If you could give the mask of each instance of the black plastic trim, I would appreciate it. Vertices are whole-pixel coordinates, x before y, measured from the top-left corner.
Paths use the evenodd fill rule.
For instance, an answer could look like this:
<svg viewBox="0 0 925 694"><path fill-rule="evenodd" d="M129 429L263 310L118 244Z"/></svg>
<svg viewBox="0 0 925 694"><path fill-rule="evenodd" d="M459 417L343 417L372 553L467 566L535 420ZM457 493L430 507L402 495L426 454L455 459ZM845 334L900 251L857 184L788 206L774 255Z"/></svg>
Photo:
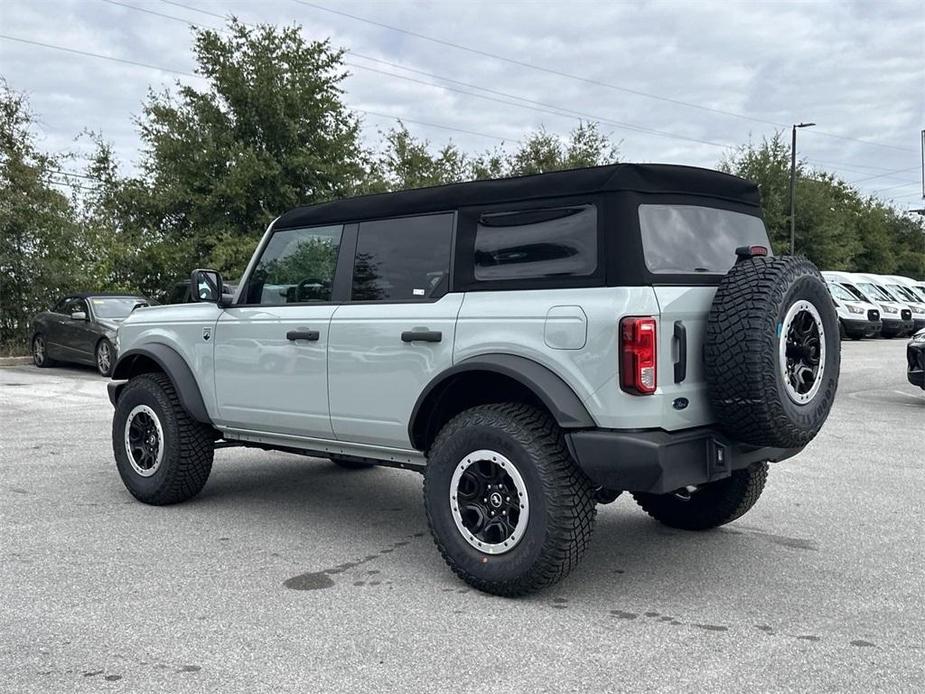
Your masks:
<svg viewBox="0 0 925 694"><path fill-rule="evenodd" d="M560 427L564 429L592 428L595 423L580 399L564 380L545 366L524 357L506 354L486 354L464 360L438 374L422 391L412 411L408 426L409 438L415 450L424 450L425 426L420 426L432 410L441 386L453 378L467 372L486 371L506 376L517 381L527 388L544 404Z"/></svg>
<svg viewBox="0 0 925 694"><path fill-rule="evenodd" d="M797 454L802 448L788 449L750 446L736 442L711 427L700 427L674 432L662 430L610 430L600 429L566 432L565 437L572 456L594 485L605 489L663 494L691 485L699 485L728 477L732 472L758 462L783 460Z"/></svg>
<svg viewBox="0 0 925 694"><path fill-rule="evenodd" d="M136 360L141 357L153 360L170 379L176 390L182 406L197 421L208 424L212 424L196 380L189 366L180 354L169 346L161 343L151 343L142 347L130 350L120 356L113 370L112 380L126 380L133 374L133 366ZM109 384L108 388L111 401L114 405L123 384Z"/></svg>

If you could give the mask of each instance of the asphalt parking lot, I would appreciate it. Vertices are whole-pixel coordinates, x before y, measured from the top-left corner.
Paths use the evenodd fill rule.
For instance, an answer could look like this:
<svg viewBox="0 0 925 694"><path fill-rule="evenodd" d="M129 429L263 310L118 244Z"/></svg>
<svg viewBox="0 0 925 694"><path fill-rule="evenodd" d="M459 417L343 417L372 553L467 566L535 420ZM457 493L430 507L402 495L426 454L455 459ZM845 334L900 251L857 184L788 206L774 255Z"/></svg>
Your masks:
<svg viewBox="0 0 925 694"><path fill-rule="evenodd" d="M925 691L925 523L925 393L905 382L905 340L844 342L841 384L835 408L820 436L797 458L773 467L763 498L745 518L715 532L691 534L665 528L648 519L628 497L600 509L593 547L578 570L558 587L526 599L506 600L472 591L447 570L427 533L418 474L386 469L347 472L325 461L242 449L218 450L211 478L200 497L186 504L155 509L133 501L116 474L110 444L111 411L103 380L90 370L67 368L40 371L30 366L0 368L0 690L7 691L586 691Z"/></svg>

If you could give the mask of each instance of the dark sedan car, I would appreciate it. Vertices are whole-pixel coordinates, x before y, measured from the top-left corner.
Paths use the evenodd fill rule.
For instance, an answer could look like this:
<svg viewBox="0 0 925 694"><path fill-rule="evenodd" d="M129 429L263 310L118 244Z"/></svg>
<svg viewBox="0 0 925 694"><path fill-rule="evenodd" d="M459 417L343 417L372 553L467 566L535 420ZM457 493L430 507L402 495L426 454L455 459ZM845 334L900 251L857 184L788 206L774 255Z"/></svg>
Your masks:
<svg viewBox="0 0 925 694"><path fill-rule="evenodd" d="M907 346L907 360L908 364L907 375L909 382L922 388L925 389L925 328L915 333Z"/></svg>
<svg viewBox="0 0 925 694"><path fill-rule="evenodd" d="M71 362L96 366L101 375L108 377L115 362L115 336L118 325L137 307L150 305L150 301L142 296L82 293L65 296L49 311L39 314L33 319L31 348L34 364L42 368L53 366L58 362Z"/></svg>

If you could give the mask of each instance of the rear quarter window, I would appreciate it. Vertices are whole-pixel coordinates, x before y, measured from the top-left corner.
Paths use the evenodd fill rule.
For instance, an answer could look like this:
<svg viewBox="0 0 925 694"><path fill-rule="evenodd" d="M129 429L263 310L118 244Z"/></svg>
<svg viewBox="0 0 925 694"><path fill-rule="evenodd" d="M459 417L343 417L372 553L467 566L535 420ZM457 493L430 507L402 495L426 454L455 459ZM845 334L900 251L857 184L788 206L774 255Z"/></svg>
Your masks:
<svg viewBox="0 0 925 694"><path fill-rule="evenodd" d="M725 274L736 261L735 249L741 246L760 245L771 249L764 223L759 217L739 212L703 206L668 204L641 204L639 208L639 219L646 266L652 274Z"/></svg>
<svg viewBox="0 0 925 694"><path fill-rule="evenodd" d="M597 268L597 209L592 204L569 207L526 210L481 215L476 230L474 254L474 277L478 281L512 280L558 277L577 277L592 275Z"/></svg>

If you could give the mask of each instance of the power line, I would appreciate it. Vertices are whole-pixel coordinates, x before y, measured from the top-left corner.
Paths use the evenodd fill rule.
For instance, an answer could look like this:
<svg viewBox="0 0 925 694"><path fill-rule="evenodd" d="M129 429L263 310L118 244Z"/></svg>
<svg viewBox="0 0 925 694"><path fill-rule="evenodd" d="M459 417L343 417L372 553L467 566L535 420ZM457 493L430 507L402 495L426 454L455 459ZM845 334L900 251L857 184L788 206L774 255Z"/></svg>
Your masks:
<svg viewBox="0 0 925 694"><path fill-rule="evenodd" d="M881 194L888 191L896 189L904 188L914 186L918 186L920 182L910 182L902 184L896 185L885 188L872 191L872 194Z"/></svg>
<svg viewBox="0 0 925 694"><path fill-rule="evenodd" d="M145 68L187 76L201 78L201 75L150 64L138 62L71 48L0 34L0 39L10 40L37 46L48 49L56 50L88 57L128 64ZM506 142L506 138L472 130L418 120L401 116L386 114L365 109L349 107L354 111L377 117L389 118L431 127L473 135Z"/></svg>
<svg viewBox="0 0 925 694"><path fill-rule="evenodd" d="M892 174L907 173L911 171L918 171L920 167L917 166L904 169L896 170L865 178L850 182L853 185L864 182L881 178L893 178Z"/></svg>
<svg viewBox="0 0 925 694"><path fill-rule="evenodd" d="M109 56L81 50L0 34L0 39L4 39L84 56L166 72L185 76L202 78L197 74L178 70L161 66ZM354 111L372 116L408 122L430 127L498 140L504 142L506 138L486 133L409 118L358 108L352 108ZM472 96L498 102L562 116L569 116L567 112L535 108L482 95L463 91L442 85L427 82L355 64L349 64L354 67L362 67L386 75L406 79L426 85L455 91ZM710 145L725 148L731 147L730 145L706 141L644 128L639 128L629 125L621 125L628 129L681 139L685 139ZM878 193L915 184L904 184L899 186L895 186L873 192ZM92 177L70 172L59 172L64 175L76 176L88 179ZM887 175L899 172L891 170ZM521 142L518 140L509 140L515 142ZM870 178L879 178L878 175ZM404 68L394 63L397 67ZM123 5L128 8L132 6Z"/></svg>
<svg viewBox="0 0 925 694"><path fill-rule="evenodd" d="M615 120L522 97L507 92L469 83L380 59L348 51L352 55L362 59L387 65L391 67L426 76L454 84L526 103L522 104L492 98L478 94L381 70L365 65L344 61L347 66L427 86L435 87L499 103L528 109L561 117L577 117L596 121L622 129L703 144L724 149L733 147L727 143L719 143ZM166 4L198 12L212 17L225 19L222 15L169 0L160 0ZM170 17L179 21L187 21L176 17Z"/></svg>
<svg viewBox="0 0 925 694"><path fill-rule="evenodd" d="M725 149L735 148L729 143L719 143L649 128L563 107L534 100L476 84L469 83L386 60L361 54L348 48L348 53L355 57L450 83L538 106L535 111L564 117L571 115L611 125L623 129L704 144ZM345 61L345 65L420 84L437 87L485 99L486 97L419 80L379 70L360 64ZM173 0L161 0L163 3L203 14L212 17L225 20L227 16L190 6ZM828 163L840 167L851 172L850 165L837 162ZM502 104L526 107L521 105L503 101L497 101ZM170 18L183 22L187 20L172 16ZM759 121L774 124L769 121ZM255 25L244 23L249 26Z"/></svg>
<svg viewBox="0 0 925 694"><path fill-rule="evenodd" d="M176 74L189 77L203 78L202 76L194 73L158 66L152 64L109 56L41 42L2 34L0 34L0 39L3 39L43 47L49 49L57 50L79 55L101 59L109 60L115 62Z"/></svg>
<svg viewBox="0 0 925 694"><path fill-rule="evenodd" d="M111 5L118 6L128 9L184 23L192 27L196 28L204 26L185 19L159 12L115 0L99 0ZM216 29L215 27L209 26L205 26L205 28Z"/></svg>
<svg viewBox="0 0 925 694"><path fill-rule="evenodd" d="M427 41L518 66L631 94L691 108L782 128L790 125L755 117L745 114L702 105L629 88L519 60L402 28L355 15L341 10L337 10L304 0L293 0L293 2L322 11L383 28ZM832 133L815 129L816 134L843 140L853 141L868 145L910 152L907 148Z"/></svg>

